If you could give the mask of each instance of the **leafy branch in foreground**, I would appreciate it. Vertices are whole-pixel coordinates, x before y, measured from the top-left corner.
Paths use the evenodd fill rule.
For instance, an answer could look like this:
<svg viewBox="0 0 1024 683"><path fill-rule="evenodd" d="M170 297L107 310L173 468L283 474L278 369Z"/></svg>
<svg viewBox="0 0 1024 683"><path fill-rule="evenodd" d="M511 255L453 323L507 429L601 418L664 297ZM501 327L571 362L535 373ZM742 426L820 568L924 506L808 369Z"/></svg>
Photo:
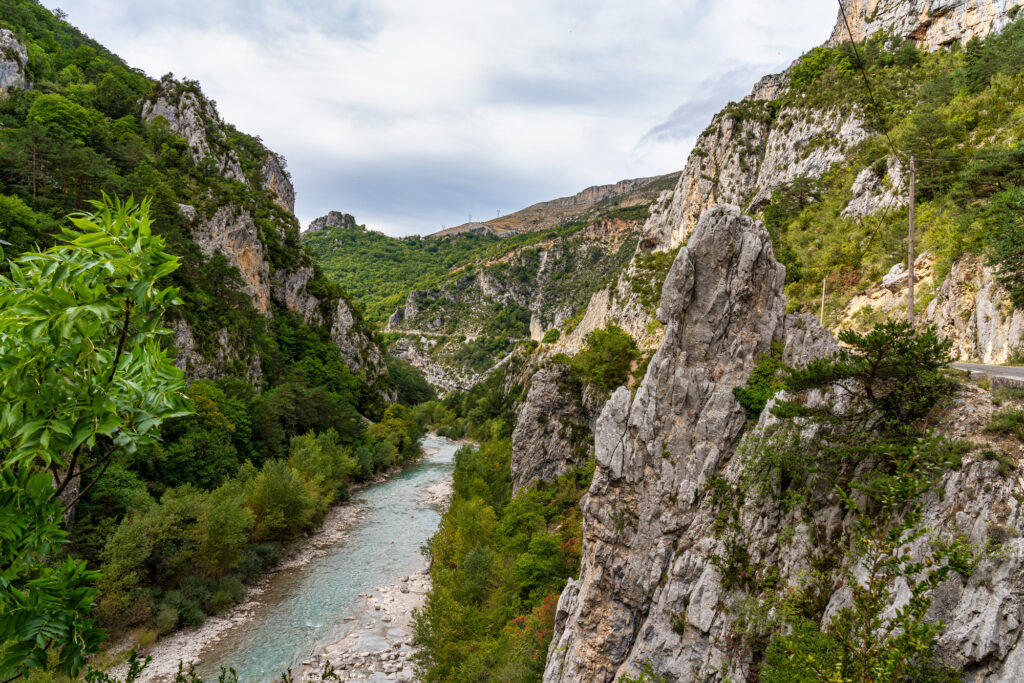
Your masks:
<svg viewBox="0 0 1024 683"><path fill-rule="evenodd" d="M178 268L178 259L164 251L164 239L151 233L148 201L103 199L92 213L74 214L53 249L20 255L9 263L10 275L0 277L0 516L0 679L5 680L46 665L53 655L61 672L76 676L84 664L84 655L95 649L105 636L89 616L96 593L92 585L98 576L80 561L56 559L68 537L61 525L65 515L117 458L159 438L157 428L165 419L190 413L183 376L159 346L163 311L178 302L175 288L161 288L156 281Z"/></svg>

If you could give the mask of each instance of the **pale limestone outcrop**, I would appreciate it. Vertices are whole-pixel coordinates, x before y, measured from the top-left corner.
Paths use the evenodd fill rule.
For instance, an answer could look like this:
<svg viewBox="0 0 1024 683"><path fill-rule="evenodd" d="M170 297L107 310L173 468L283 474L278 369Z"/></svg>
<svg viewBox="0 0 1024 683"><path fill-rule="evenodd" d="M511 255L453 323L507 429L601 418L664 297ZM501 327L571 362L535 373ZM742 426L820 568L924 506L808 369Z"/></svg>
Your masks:
<svg viewBox="0 0 1024 683"><path fill-rule="evenodd" d="M216 347L212 356L205 355L200 351L192 330L187 321L181 318L176 318L167 324L173 335L173 344L176 350L175 365L185 371L186 377L191 381L203 379L215 379L224 375L225 368L232 366L244 366L246 376L250 383L258 386L262 377L262 370L259 357L256 353L232 343L230 331L223 328L216 332Z"/></svg>
<svg viewBox="0 0 1024 683"><path fill-rule="evenodd" d="M882 211L904 206L908 203L908 194L903 181L903 169L899 161L891 157L887 159L885 176L881 178L871 166L863 169L856 178L852 186L853 198L841 212L841 216L864 217Z"/></svg>
<svg viewBox="0 0 1024 683"><path fill-rule="evenodd" d="M313 279L315 271L312 265L299 266L295 271L286 271L280 270L273 273L272 280L271 297L273 302L285 309L298 313L306 324L316 327L324 323L321 311L320 300L310 294L307 289L309 282Z"/></svg>
<svg viewBox="0 0 1024 683"><path fill-rule="evenodd" d="M191 237L207 257L217 252L224 255L230 265L238 268L245 283L245 291L253 300L254 307L263 314L270 313L270 267L252 215L246 210L228 205L218 208L212 216L199 219L191 225Z"/></svg>
<svg viewBox="0 0 1024 683"><path fill-rule="evenodd" d="M198 92L170 78L166 78L160 82L160 94L154 99L143 102L142 119L149 125L158 118L163 118L168 122L171 131L185 140L197 164L207 158L212 160L220 174L227 178L247 182L237 154L223 143L223 124L213 104Z"/></svg>
<svg viewBox="0 0 1024 683"><path fill-rule="evenodd" d="M386 358L380 348L368 333L364 324L359 321L351 306L343 298L338 300L333 312L330 330L331 337L349 368L356 374L364 374L371 385L390 401L396 401L397 395L393 389L386 389L382 382L389 378Z"/></svg>
<svg viewBox="0 0 1024 683"><path fill-rule="evenodd" d="M963 361L978 361L989 364L1002 364L1024 351L1024 314L1013 306L1005 290L996 279L994 270L977 254L968 254L957 260L941 283L934 280L934 256L926 252L915 259L915 291L918 303L917 320L918 325L934 325L941 339L951 341L953 358ZM907 303L907 276L905 264L898 263L883 277L881 285L860 292L851 299L840 315L836 330L849 328L863 330L879 319L905 320Z"/></svg>
<svg viewBox="0 0 1024 683"><path fill-rule="evenodd" d="M744 382L757 357L782 330L785 303L782 293L785 272L773 257L770 239L763 226L742 215L738 207L718 206L705 213L689 241L679 253L665 283L659 318L666 326L665 335L633 400L628 390L620 387L612 396L598 419L595 439L597 467L592 485L584 500L583 555L580 579L569 583L560 600L544 681L610 682L624 664L640 665L651 647L666 649L665 634L672 635L668 613L654 608L664 588L662 574L670 568L688 517L693 516L702 487L728 457L745 424L744 412L732 396L731 388Z"/></svg>
<svg viewBox="0 0 1024 683"><path fill-rule="evenodd" d="M827 45L834 46L849 40L851 31L855 41L861 41L883 30L895 35L912 39L931 50L957 42L965 42L974 37L981 37L1001 29L1011 21L1015 9L1024 5L1024 0L842 0L849 26L849 30L841 13Z"/></svg>
<svg viewBox="0 0 1024 683"><path fill-rule="evenodd" d="M272 273L265 247L251 213L244 209L229 205L222 206L210 217L199 217L194 208L182 205L180 209L183 215L192 217L191 236L204 255L222 254L230 265L238 269L244 284L244 291L252 300L254 308L265 316L273 316L273 303L285 310L297 313L306 324L314 327L329 325L330 335L346 364L353 373L362 375L389 401L395 400L385 357L365 326L357 318L349 303L343 298L338 299L331 310L325 312L323 302L308 290L315 273L312 263L298 264L291 270L278 269ZM175 330L180 357L191 378L207 378L223 374L225 368L238 360L238 353L223 330L218 335L219 342L215 357L205 359L197 348L190 331L179 326ZM258 378L258 360L242 359L251 366L254 362Z"/></svg>
<svg viewBox="0 0 1024 683"><path fill-rule="evenodd" d="M651 215L644 227L645 236L656 241L659 248L668 249L684 243L704 212L717 203L741 203L756 185L765 145L768 140L771 118L765 100L743 102L741 110L733 105L716 114L708 128L699 137L673 193L670 197L663 196L652 209Z"/></svg>
<svg viewBox="0 0 1024 683"><path fill-rule="evenodd" d="M308 232L315 232L330 228L359 229L354 217L350 214L331 210L325 215L313 220L308 227Z"/></svg>
<svg viewBox="0 0 1024 683"><path fill-rule="evenodd" d="M438 362L438 357L443 355L445 345L439 340L432 337L421 336L398 338L390 348L391 354L420 370L429 383L445 392L454 391L466 391L482 378L479 374L468 372L451 364Z"/></svg>
<svg viewBox="0 0 1024 683"><path fill-rule="evenodd" d="M982 257L973 254L963 257L953 264L949 274L939 287L934 299L927 306L924 317L928 323L936 325L940 336L952 340L954 355L963 360L977 360L991 364L1002 364L1024 351L1024 312L1013 306L1005 289L996 279L993 268L985 264Z"/></svg>
<svg viewBox="0 0 1024 683"><path fill-rule="evenodd" d="M730 105L714 117L711 124L698 139L674 191L662 194L653 205L643 233L659 249L672 249L684 243L704 212L717 203L743 203L748 211L757 211L765 205L776 187L801 176L819 178L834 164L843 160L849 149L869 136L858 114L833 109L821 110L789 106L773 115L766 97L777 97L786 86L786 74L763 78L744 102Z"/></svg>
<svg viewBox="0 0 1024 683"><path fill-rule="evenodd" d="M845 113L837 109L823 110L788 107L779 112L770 130L755 183L756 192L747 210L758 210L766 204L775 188L798 177L820 178L833 164L845 160L848 150L870 136L857 113Z"/></svg>
<svg viewBox="0 0 1024 683"><path fill-rule="evenodd" d="M284 158L276 153L268 151L262 167L263 183L264 188L271 193L279 207L289 213L294 213L295 191L287 170L287 166Z"/></svg>
<svg viewBox="0 0 1024 683"><path fill-rule="evenodd" d="M24 89L27 85L25 70L28 60L28 53L25 46L12 31L0 27L0 98L5 97L13 89Z"/></svg>
<svg viewBox="0 0 1024 683"><path fill-rule="evenodd" d="M713 475L738 486L744 461L737 448L746 418L730 392L745 381L757 355L779 338L785 362L801 365L837 351L835 340L811 315L784 315L783 269L774 259L766 231L734 208L717 207L706 213L669 273L659 314L667 330L634 400L624 387L615 392L598 419L595 430L596 468L593 484L583 502L583 543L580 579L569 581L560 599L544 677L546 683L608 683L650 666L657 679L669 683L731 680L737 683L755 680L756 660L741 635L741 617L751 604L746 590L725 587L715 557L723 553L724 541L716 525L721 508L707 484ZM942 434L979 443L959 468L948 470L935 491L924 499L923 524L933 538L963 537L979 549L998 541L1000 552L986 554L969 577L954 573L936 588L927 619L945 623L937 645L947 663L963 670L967 682L1024 680L1024 588L1018 579L1024 572L1024 501L1017 494L1021 478L984 454L990 445L1015 462L1024 456L1021 444L991 440L984 430L996 408L987 392L971 386L959 388L940 423ZM822 500L807 508L790 510L767 495L747 495L738 502L738 538L749 555L746 566L772 572L784 586L798 587L831 546L845 549L857 519L832 491L821 491ZM849 602L849 591L839 573L827 590L823 621ZM907 551L923 561L936 548L928 537L909 543ZM757 440L777 419L766 409L748 438ZM901 607L910 591L897 581L893 609ZM854 558L846 555L856 576L864 573ZM820 394L811 401L834 400Z"/></svg>
<svg viewBox="0 0 1024 683"><path fill-rule="evenodd" d="M593 450L592 427L602 403L581 381L571 367L561 363L551 363L533 374L526 398L519 410L515 429L512 435L512 458L511 463L513 495L537 481L552 481L585 462Z"/></svg>

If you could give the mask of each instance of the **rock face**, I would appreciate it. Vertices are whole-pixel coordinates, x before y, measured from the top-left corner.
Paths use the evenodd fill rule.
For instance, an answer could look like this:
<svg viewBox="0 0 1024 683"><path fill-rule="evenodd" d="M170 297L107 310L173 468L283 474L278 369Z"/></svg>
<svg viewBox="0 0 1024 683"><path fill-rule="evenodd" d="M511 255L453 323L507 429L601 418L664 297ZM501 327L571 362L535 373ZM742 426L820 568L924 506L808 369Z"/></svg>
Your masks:
<svg viewBox="0 0 1024 683"><path fill-rule="evenodd" d="M28 61L27 48L20 42L12 31L0 28L0 98L5 97L13 89L24 89L27 84L25 72L25 67Z"/></svg>
<svg viewBox="0 0 1024 683"><path fill-rule="evenodd" d="M243 209L228 205L220 207L210 218L198 220L192 226L191 236L206 256L216 253L223 254L230 265L238 268L246 285L245 291L253 299L254 307L266 316L270 311L270 267L252 215Z"/></svg>
<svg viewBox="0 0 1024 683"><path fill-rule="evenodd" d="M1012 20L1011 9L1022 6L1022 0L841 0L854 38L858 43L880 30L886 30L896 35L913 39L927 49L934 49L957 42L965 42L974 37L981 37L1001 29ZM841 13L828 44L833 46L849 40L849 34Z"/></svg>
<svg viewBox="0 0 1024 683"><path fill-rule="evenodd" d="M583 543L580 579L570 580L560 599L544 677L546 683L608 683L648 666L665 681L755 681L756 663L740 633L749 595L741 588L726 588L716 561L726 544L715 529L721 508L707 484L714 475L736 486L741 480L744 459L736 454L745 419L730 390L746 380L755 358L776 339L784 341L783 361L799 365L831 354L839 347L811 315L784 316L783 269L774 259L765 229L732 207L716 207L706 213L666 279L659 316L666 325L665 336L633 401L625 387L617 390L600 415L595 428L596 468L593 484L583 502ZM961 669L967 682L1024 680L1024 588L1018 580L1024 570L1024 503L1017 494L1018 476L984 454L998 450L1016 467L1024 453L1018 440L1003 441L984 431L996 408L988 392L969 386L960 388L940 421L943 435L976 443L959 468L948 470L934 492L924 498L923 526L939 538L961 537L980 549L996 539L1001 551L984 555L969 577L954 573L935 589L927 620L945 623L937 645L947 663ZM836 496L826 497L826 503L790 510L768 496L747 496L735 516L750 567L769 568L783 587L801 585L829 545L843 547L857 521ZM825 585L823 621L850 602L850 589L840 580ZM907 551L922 561L935 550L929 537L909 542ZM766 410L750 434L754 440L776 419ZM908 598L905 584L893 585L896 609Z"/></svg>
<svg viewBox="0 0 1024 683"><path fill-rule="evenodd" d="M160 82L159 95L143 104L142 119L149 124L164 118L172 131L185 139L196 163L212 163L225 178L239 180L255 190L266 189L279 211L266 211L262 224L256 220L257 213L228 200L204 213L187 204L178 207L190 224L190 236L205 256L223 255L229 265L238 269L242 280L242 289L251 299L254 308L266 317L274 316L275 308L296 313L311 327L325 326L350 370L363 376L388 401L395 400L385 357L368 330L345 299L325 300L308 291L315 272L310 258L304 252L290 262L272 267L270 253L292 239L298 240L298 224L292 213L296 196L282 156L264 148L259 176L246 178L237 154L227 143L226 128L215 107L196 86L167 77ZM241 364L254 383L261 376L258 356L250 349L237 348L229 330L217 331L214 348L200 348L186 320L173 322L179 364L192 379L217 377ZM354 222L353 217L332 212L326 219ZM266 242L276 233L279 245ZM269 231L266 220L274 224Z"/></svg>
<svg viewBox="0 0 1024 683"><path fill-rule="evenodd" d="M285 159L276 153L268 152L262 170L264 187L274 196L276 202L280 208L289 213L294 213L295 195L294 187L288 174Z"/></svg>
<svg viewBox="0 0 1024 683"><path fill-rule="evenodd" d="M330 228L356 229L359 227L356 222L355 218L350 214L335 211L331 211L326 215L313 220L308 227L308 232L315 232Z"/></svg>
<svg viewBox="0 0 1024 683"><path fill-rule="evenodd" d="M512 437L512 477L514 494L537 481L552 481L584 462L592 450L592 425L600 408L600 402L586 392L570 367L559 363L553 363L534 373L527 396L518 414L518 419Z"/></svg>
<svg viewBox="0 0 1024 683"><path fill-rule="evenodd" d="M1001 364L1024 351L1024 313L1013 307L1005 290L996 279L993 269L985 264L982 257L974 254L966 255L954 263L945 279L940 284L934 280L934 256L924 253L915 260L915 289L919 301L927 301L927 305L916 312L919 324L935 326L940 337L952 341L952 354L957 360ZM854 296L843 311L836 329L865 329L878 318L906 319L906 300L907 272L904 264L896 264L883 279L880 286L870 288Z"/></svg>
<svg viewBox="0 0 1024 683"><path fill-rule="evenodd" d="M675 248L685 241L705 211L717 203L738 203L747 200L749 210L757 210L763 207L776 187L799 176L819 177L835 163L844 159L848 149L868 136L858 116L833 110L818 110L789 107L771 116L768 100L748 99L742 103L731 105L717 115L698 140L674 191L663 195L653 207L643 233L661 249ZM752 96L776 95L784 85L784 76L773 76L757 85Z"/></svg>
<svg viewBox="0 0 1024 683"><path fill-rule="evenodd" d="M1013 307L1006 291L995 279L993 269L985 264L979 255L969 255L954 263L949 274L939 288L934 299L927 306L924 317L928 323L936 325L941 337L952 340L954 355L963 360L977 360L991 364L1005 363L1024 350L1024 312Z"/></svg>
<svg viewBox="0 0 1024 683"><path fill-rule="evenodd" d="M853 198L844 209L840 215L854 217L864 217L883 210L904 206L908 203L908 194L903 182L903 172L901 164L893 158L888 158L883 178L872 168L865 168L859 173L852 186Z"/></svg>
<svg viewBox="0 0 1024 683"><path fill-rule="evenodd" d="M178 317L168 323L173 336L173 342L177 353L175 364L185 372L190 381L204 379L215 379L223 376L225 368L241 365L249 382L257 386L263 376L259 355L232 343L229 330L222 328L216 332L216 347L212 354L203 354L200 350L192 330L187 321Z"/></svg>
<svg viewBox="0 0 1024 683"><path fill-rule="evenodd" d="M207 158L212 160L220 174L227 178L247 182L237 155L233 150L219 144L223 134L223 123L213 105L199 92L169 78L161 81L159 95L154 99L143 102L142 119L149 124L161 117L166 120L175 134L185 139L195 161L200 162Z"/></svg>
<svg viewBox="0 0 1024 683"><path fill-rule="evenodd" d="M739 204L755 185L768 138L771 118L766 100L743 102L742 108L732 105L716 115L707 129L701 134L672 195L655 207L644 228L645 235L657 240L659 248L668 249L684 243L705 211L718 202Z"/></svg>
<svg viewBox="0 0 1024 683"><path fill-rule="evenodd" d="M785 271L774 259L767 230L732 206L719 206L705 213L688 243L678 255L665 283L659 318L666 326L665 336L633 401L625 387L617 390L603 410L596 427L596 473L584 505L582 570L578 581L570 581L559 602L555 634L550 648L544 681L610 682L624 664L642 662L652 649L667 648L666 631L678 659L685 658L658 602L673 585L663 585L662 572L684 573L692 568L678 565L677 546L703 485L718 469L742 431L746 417L730 391L744 382L756 359L782 330L785 304L782 293Z"/></svg>

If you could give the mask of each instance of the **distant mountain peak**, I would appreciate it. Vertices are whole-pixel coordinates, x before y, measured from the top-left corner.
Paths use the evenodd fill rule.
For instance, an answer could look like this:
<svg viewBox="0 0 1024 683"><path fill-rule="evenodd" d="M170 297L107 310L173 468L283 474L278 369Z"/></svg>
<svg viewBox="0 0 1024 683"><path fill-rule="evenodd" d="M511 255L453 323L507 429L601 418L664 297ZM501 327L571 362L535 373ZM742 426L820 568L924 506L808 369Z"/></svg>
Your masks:
<svg viewBox="0 0 1024 683"><path fill-rule="evenodd" d="M324 230L328 228L357 229L361 228L351 214L331 210L326 215L313 220L308 227L308 232L315 232Z"/></svg>

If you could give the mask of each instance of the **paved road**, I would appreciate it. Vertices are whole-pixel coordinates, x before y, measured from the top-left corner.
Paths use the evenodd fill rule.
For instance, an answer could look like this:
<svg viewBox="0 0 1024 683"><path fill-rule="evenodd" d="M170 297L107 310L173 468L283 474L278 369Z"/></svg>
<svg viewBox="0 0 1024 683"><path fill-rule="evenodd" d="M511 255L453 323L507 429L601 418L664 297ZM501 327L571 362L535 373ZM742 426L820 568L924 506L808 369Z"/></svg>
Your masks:
<svg viewBox="0 0 1024 683"><path fill-rule="evenodd" d="M968 371L975 373L987 374L993 376L1011 377L1024 380L1024 367L1010 366L1000 366L971 363L957 362L952 365L959 369Z"/></svg>

